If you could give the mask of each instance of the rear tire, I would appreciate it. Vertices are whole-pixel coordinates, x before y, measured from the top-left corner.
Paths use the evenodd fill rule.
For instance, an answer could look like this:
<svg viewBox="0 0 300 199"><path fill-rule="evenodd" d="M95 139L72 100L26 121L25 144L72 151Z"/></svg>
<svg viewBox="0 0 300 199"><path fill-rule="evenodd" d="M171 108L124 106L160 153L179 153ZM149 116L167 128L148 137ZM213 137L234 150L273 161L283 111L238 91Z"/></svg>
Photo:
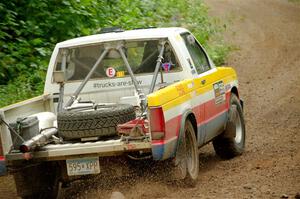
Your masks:
<svg viewBox="0 0 300 199"><path fill-rule="evenodd" d="M184 131L184 135L179 140L178 146L175 158L173 172L173 177L175 180L180 182L190 187L194 187L196 184L199 172L199 158L198 151L197 142L194 129L192 124L188 119L185 123Z"/></svg>
<svg viewBox="0 0 300 199"><path fill-rule="evenodd" d="M50 199L57 198L59 191L60 176L59 169L58 165L54 164L41 164L35 166L24 168L16 173L14 173L14 177L16 185L18 196L19 196L25 199Z"/></svg>
<svg viewBox="0 0 300 199"><path fill-rule="evenodd" d="M225 131L213 140L213 144L215 151L217 155L224 159L229 159L242 154L244 150L245 146L245 124L244 120L242 107L238 98L234 93L231 94L230 103L229 116Z"/></svg>

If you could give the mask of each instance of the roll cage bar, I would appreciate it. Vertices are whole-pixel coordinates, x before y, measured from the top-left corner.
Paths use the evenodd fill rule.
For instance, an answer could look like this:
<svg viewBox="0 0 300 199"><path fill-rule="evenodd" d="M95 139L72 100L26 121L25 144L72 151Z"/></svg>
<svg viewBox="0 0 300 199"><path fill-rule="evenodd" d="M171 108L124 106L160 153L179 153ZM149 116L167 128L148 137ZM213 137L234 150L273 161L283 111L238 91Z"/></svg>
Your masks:
<svg viewBox="0 0 300 199"><path fill-rule="evenodd" d="M85 78L63 108L63 104L64 88L64 83L60 83L60 92L58 104L58 113L69 107L77 100L79 95L84 87L96 70L98 65L99 65L107 54L112 50L116 50L120 54L128 72L130 76L136 91L140 100L140 104L142 115L146 115L147 107L147 102L146 97L142 90L138 84L131 67L124 52L125 45L125 41L120 41L115 44L109 43L105 43L104 50L99 57ZM165 50L165 45L168 39L161 39L158 44L161 46L159 54L157 59L155 68L149 91L151 94L154 90L160 67L162 63L164 50ZM63 73L66 69L66 65L68 52L67 48L62 51L62 69Z"/></svg>

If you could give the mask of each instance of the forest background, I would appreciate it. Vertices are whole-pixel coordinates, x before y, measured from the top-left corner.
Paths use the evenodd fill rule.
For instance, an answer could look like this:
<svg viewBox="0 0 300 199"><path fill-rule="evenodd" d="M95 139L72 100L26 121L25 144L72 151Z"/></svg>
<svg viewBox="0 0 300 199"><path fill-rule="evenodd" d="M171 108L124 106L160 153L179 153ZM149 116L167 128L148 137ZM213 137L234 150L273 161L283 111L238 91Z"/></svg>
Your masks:
<svg viewBox="0 0 300 199"><path fill-rule="evenodd" d="M225 44L220 34L227 26L220 24L217 19L208 17L208 9L201 0L170 0L166 1L156 0L50 0L29 0L25 1L17 0L8 0L0 3L0 107L24 100L42 94L49 59L56 43L72 38L99 33L100 29L106 27L118 27L128 30L136 28L152 27L171 27L175 26L184 27L192 31L199 41L206 49L211 57L217 65L224 64L225 57L232 48Z"/></svg>

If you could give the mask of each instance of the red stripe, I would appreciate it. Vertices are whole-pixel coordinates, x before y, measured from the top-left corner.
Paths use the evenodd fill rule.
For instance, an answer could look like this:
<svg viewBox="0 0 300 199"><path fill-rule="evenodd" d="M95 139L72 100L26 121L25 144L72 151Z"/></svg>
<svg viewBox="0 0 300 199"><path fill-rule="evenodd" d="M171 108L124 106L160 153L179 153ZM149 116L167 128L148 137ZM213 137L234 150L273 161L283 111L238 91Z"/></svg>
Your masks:
<svg viewBox="0 0 300 199"><path fill-rule="evenodd" d="M177 116L171 119L166 122L166 126L165 130L166 130L165 140L167 140L174 137L174 136L178 136L179 134L180 126L182 115L178 115L180 116Z"/></svg>
<svg viewBox="0 0 300 199"><path fill-rule="evenodd" d="M152 144L155 145L162 145L166 143L171 140L173 139L171 138L172 139L158 140L152 140ZM174 137L173 136L173 138L174 138Z"/></svg>
<svg viewBox="0 0 300 199"><path fill-rule="evenodd" d="M207 103L205 103L198 105L199 106L193 108L193 113L194 113L196 118L197 124L198 125L204 122L205 120L205 104Z"/></svg>
<svg viewBox="0 0 300 199"><path fill-rule="evenodd" d="M228 103L230 96L230 92L226 93L226 101L222 104L215 105L215 99L209 101L205 103L205 121L209 121L214 118L220 113L223 112L228 109Z"/></svg>
<svg viewBox="0 0 300 199"><path fill-rule="evenodd" d="M163 145L165 142L165 140L152 140L152 145Z"/></svg>
<svg viewBox="0 0 300 199"><path fill-rule="evenodd" d="M195 115L197 122L197 126L205 124L211 121L227 111L228 111L230 95L230 92L226 92L226 102L222 104L218 105L215 105L215 99L210 100L193 108L193 112ZM163 144L168 140L172 138L177 137L179 134L180 127L182 115L179 115L167 121L166 122L166 132L164 140L152 140L152 144Z"/></svg>
<svg viewBox="0 0 300 199"><path fill-rule="evenodd" d="M198 126L206 124L219 116L228 111L226 108L225 110L224 110L221 112L217 114L210 118L209 118L201 123L198 123Z"/></svg>
<svg viewBox="0 0 300 199"><path fill-rule="evenodd" d="M5 160L4 156L0 156L0 161L4 161Z"/></svg>

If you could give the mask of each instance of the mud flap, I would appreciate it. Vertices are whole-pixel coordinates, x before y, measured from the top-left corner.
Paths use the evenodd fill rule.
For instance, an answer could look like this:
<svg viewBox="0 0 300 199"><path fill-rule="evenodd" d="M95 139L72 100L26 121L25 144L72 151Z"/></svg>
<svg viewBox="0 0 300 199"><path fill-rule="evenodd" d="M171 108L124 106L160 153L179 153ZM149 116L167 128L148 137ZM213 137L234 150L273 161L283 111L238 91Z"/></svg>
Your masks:
<svg viewBox="0 0 300 199"><path fill-rule="evenodd" d="M240 101L240 102L242 109L243 111L244 109L244 102L241 98Z"/></svg>
<svg viewBox="0 0 300 199"><path fill-rule="evenodd" d="M175 158L173 160L173 172L172 174L174 179L178 180L182 180L186 177L187 173L187 163L182 160L185 160L186 152L185 136L183 135L181 135L178 141L178 146L177 146Z"/></svg>
<svg viewBox="0 0 300 199"><path fill-rule="evenodd" d="M226 125L226 129L223 136L227 138L233 138L237 135L236 134L235 128L236 130L235 120L237 116L236 113L237 115L237 109L236 105L233 105L231 109L232 110L229 110L228 116L228 120Z"/></svg>
<svg viewBox="0 0 300 199"><path fill-rule="evenodd" d="M189 110L186 110L184 114L182 115L179 133L174 159L172 161L173 168L172 169L173 173L172 174L174 179L177 180L182 180L186 177L187 173L187 166L186 162L182 162L183 159L185 159L184 157L186 154L185 134L185 125L187 117L193 111Z"/></svg>

